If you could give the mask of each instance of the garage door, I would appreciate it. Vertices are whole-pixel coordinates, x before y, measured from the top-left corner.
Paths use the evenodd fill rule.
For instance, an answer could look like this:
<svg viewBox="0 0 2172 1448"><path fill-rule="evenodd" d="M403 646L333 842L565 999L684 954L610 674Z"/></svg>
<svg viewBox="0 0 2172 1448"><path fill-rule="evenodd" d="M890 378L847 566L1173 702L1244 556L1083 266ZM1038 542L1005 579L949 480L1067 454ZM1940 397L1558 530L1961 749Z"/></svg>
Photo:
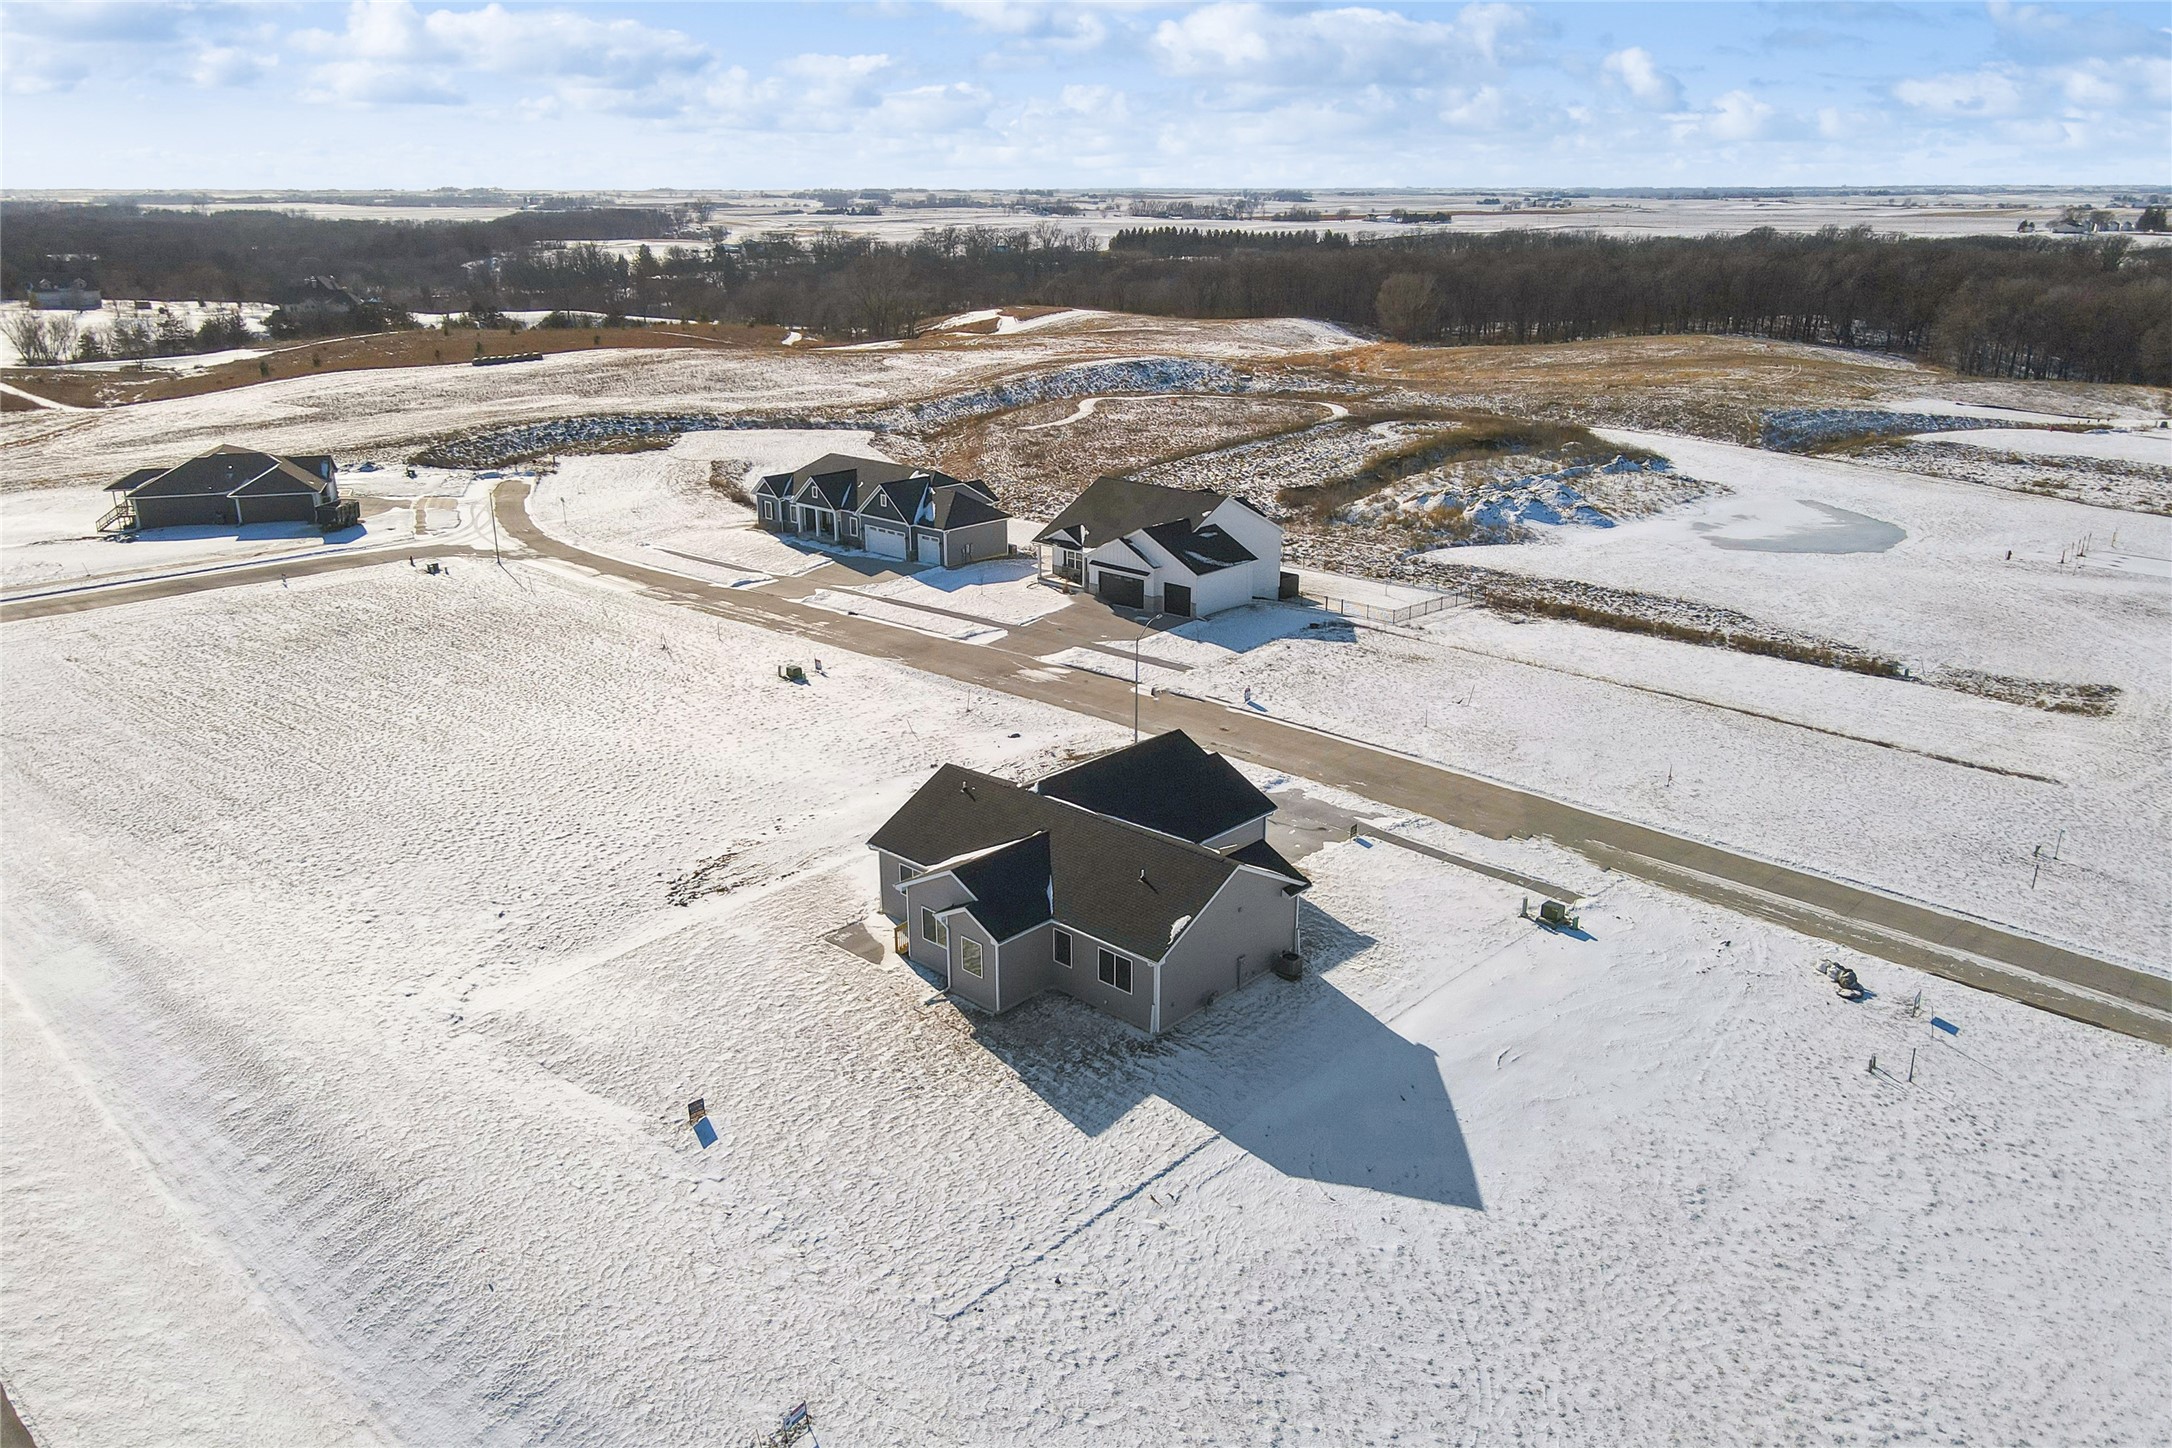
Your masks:
<svg viewBox="0 0 2172 1448"><path fill-rule="evenodd" d="M1100 569L1097 573L1097 590L1100 597L1108 603L1135 608L1144 608L1144 578Z"/></svg>
<svg viewBox="0 0 2172 1448"><path fill-rule="evenodd" d="M942 537L938 534L922 534L918 541L919 561L924 564L942 565Z"/></svg>
<svg viewBox="0 0 2172 1448"><path fill-rule="evenodd" d="M1192 592L1189 586L1165 582L1163 612L1186 617L1192 616Z"/></svg>
<svg viewBox="0 0 2172 1448"><path fill-rule="evenodd" d="M865 529L865 543L868 551L881 556L904 560L908 555L905 531L868 523Z"/></svg>

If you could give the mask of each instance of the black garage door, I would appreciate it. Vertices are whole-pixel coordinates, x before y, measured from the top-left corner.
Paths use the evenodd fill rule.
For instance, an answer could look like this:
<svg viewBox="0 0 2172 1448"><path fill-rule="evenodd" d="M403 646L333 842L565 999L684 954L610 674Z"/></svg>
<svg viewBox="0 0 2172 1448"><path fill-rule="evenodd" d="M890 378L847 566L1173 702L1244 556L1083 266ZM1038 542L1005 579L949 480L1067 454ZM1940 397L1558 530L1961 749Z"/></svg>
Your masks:
<svg viewBox="0 0 2172 1448"><path fill-rule="evenodd" d="M1164 611L1171 614L1186 617L1192 616L1192 591L1189 586L1170 583L1164 583Z"/></svg>
<svg viewBox="0 0 2172 1448"><path fill-rule="evenodd" d="M1103 600L1114 605L1140 608L1144 608L1144 578L1103 570L1098 573L1098 593Z"/></svg>

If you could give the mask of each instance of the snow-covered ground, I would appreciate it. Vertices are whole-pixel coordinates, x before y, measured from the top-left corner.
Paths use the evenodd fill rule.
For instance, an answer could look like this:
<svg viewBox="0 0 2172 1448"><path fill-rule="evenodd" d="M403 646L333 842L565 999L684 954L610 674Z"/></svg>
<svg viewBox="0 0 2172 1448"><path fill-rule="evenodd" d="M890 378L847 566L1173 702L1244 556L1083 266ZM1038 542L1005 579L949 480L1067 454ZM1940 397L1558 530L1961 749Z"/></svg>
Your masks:
<svg viewBox="0 0 2172 1448"><path fill-rule="evenodd" d="M1542 934L1516 918L1520 891L1380 844L1343 843L1310 858L1306 981L1261 980L1157 1043L1054 999L991 1022L961 1015L894 959L870 965L824 938L867 917L875 883L863 838L940 759L1033 772L1126 731L846 655L801 689L775 680L776 639L519 563L431 579L395 568L9 625L4 929L8 1260L0 1316L9 1391L42 1443L706 1443L750 1438L806 1399L826 1444L1205 1442L2141 1442L2162 1423L2172 1282L2163 1233L2167 1053L1666 896L1526 841L1517 865L1587 892L1582 938ZM1812 967L1839 954L1876 994L1846 1006ZM1477 855L1508 848L1417 825L1434 844ZM704 1151L685 1126L700 1095L720 1136ZM714 889L682 909L666 893L693 878Z"/></svg>
<svg viewBox="0 0 2172 1448"><path fill-rule="evenodd" d="M2095 458L2172 469L2172 430L2160 429L2107 431L2079 433L2002 428L1930 434L1918 439L1969 445L1995 451L2044 456Z"/></svg>
<svg viewBox="0 0 2172 1448"><path fill-rule="evenodd" d="M358 527L327 536L310 523L251 524L239 528L189 527L154 529L130 536L97 534L95 524L113 502L101 488L76 486L0 492L0 586L11 591L192 567L291 556L308 559L329 550L349 550L417 539L413 507L398 507L368 513ZM453 530L452 510L440 509L436 523L426 519L423 528L438 542ZM479 497L460 519L465 522L481 508ZM457 499L466 484L455 483L448 497Z"/></svg>

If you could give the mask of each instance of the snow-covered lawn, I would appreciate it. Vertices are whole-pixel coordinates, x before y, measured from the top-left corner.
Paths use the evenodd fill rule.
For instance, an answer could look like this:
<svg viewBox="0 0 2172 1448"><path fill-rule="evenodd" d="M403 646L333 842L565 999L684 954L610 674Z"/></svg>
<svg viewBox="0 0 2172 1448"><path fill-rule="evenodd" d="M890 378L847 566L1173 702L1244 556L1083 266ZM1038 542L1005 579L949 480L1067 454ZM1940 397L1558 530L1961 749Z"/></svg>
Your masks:
<svg viewBox="0 0 2172 1448"><path fill-rule="evenodd" d="M2172 558L2172 518L2121 513L1838 460L1795 456L1664 434L1605 430L1606 438L1667 455L1678 470L1730 490L1667 513L1605 529L1554 529L1547 546L1501 545L1441 550L1437 559L1691 598L1873 649L1915 663L1983 669L2035 678L2113 683L2172 696L2172 660L2159 645L2172 625L2172 592L2150 581L2061 567L2060 556L2081 538L2118 532L2123 551ZM1745 548L1744 537L1800 535L1815 527L1811 503L1898 527L1906 536L1881 551L1833 553Z"/></svg>
<svg viewBox="0 0 2172 1448"><path fill-rule="evenodd" d="M1917 439L1968 445L1992 451L2043 456L2095 458L2172 469L2172 430L2156 429L2077 433L2019 428L2000 428L1926 434Z"/></svg>
<svg viewBox="0 0 2172 1448"><path fill-rule="evenodd" d="M996 560L952 569L931 569L865 586L856 592L906 603L964 613L1003 624L1022 625L1067 608L1074 598L1037 582L1036 563L1030 558Z"/></svg>
<svg viewBox="0 0 2172 1448"><path fill-rule="evenodd" d="M1306 981L1263 980L1154 1043L1059 1000L991 1021L962 1016L894 958L870 965L824 938L867 917L875 882L862 840L938 759L1033 771L1126 732L846 655L803 689L777 683L771 637L518 564L429 580L399 568L8 626L11 708L0 731L7 800L4 1204L12 1244L0 1300L10 1392L43 1442L696 1444L749 1438L805 1398L827 1443L2040 1441L2144 1441L2162 1417L2172 1284L2162 1233L2165 1052L1853 956L1875 998L1845 1006L1811 967L1831 950L1521 845L1529 869L1591 888L1580 940L1519 922L1516 890L1383 845L1341 844L1310 858ZM685 1127L699 1095L720 1135L705 1152ZM713 888L682 910L665 893L690 879Z"/></svg>
<svg viewBox="0 0 2172 1448"><path fill-rule="evenodd" d="M2172 722L2163 692L2132 694L2109 719L2059 715L1915 684L1548 621L1517 623L1469 608L1428 617L1419 630L1351 630L1334 620L1214 661L1151 639L1147 654L1195 667L1166 686L1253 707L1615 815L1965 911L2154 969L2169 968L2157 945L2172 928L2163 882L2172 878L2172 765L2161 748ZM1292 606L1262 606L1298 622L1306 614ZM2036 847L2060 856L2036 871Z"/></svg>
<svg viewBox="0 0 2172 1448"><path fill-rule="evenodd" d="M300 523L251 524L238 528L189 527L154 529L131 536L97 534L95 524L114 501L102 488L77 486L0 492L0 585L9 590L64 585L103 578L284 556L301 558L412 539L414 532L412 509L399 508L370 513L358 527L328 537L313 525Z"/></svg>
<svg viewBox="0 0 2172 1448"><path fill-rule="evenodd" d="M961 642L988 644L1006 636L1006 631L993 625L965 620L885 601L854 590L817 589L803 600L807 605Z"/></svg>

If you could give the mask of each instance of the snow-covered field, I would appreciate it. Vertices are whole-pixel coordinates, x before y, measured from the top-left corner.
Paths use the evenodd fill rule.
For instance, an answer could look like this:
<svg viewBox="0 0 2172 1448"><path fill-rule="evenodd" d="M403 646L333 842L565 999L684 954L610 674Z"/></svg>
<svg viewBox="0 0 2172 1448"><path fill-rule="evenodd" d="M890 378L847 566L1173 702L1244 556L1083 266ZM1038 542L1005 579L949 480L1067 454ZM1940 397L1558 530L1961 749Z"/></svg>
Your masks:
<svg viewBox="0 0 2172 1448"><path fill-rule="evenodd" d="M805 1398L827 1443L1926 1441L2136 1442L2155 1430L2171 1380L2153 1347L2172 1327L2172 1274L2162 1233L2165 1052L1853 956L1875 999L1847 1007L1811 969L1831 949L1617 880L1528 842L1520 866L1591 892L1580 940L1517 921L1518 891L1382 845L1342 844L1311 858L1307 981L1265 980L1155 1044L1058 1000L991 1022L962 1017L894 959L871 965L824 939L873 904L864 836L940 758L1027 772L1124 737L1116 728L843 655L804 689L777 683L767 635L519 565L431 579L396 568L8 626L10 709L0 739L11 826L4 898L8 1267L0 1292L9 1391L42 1443L706 1443L751 1437ZM721 1135L705 1152L684 1125L699 1095ZM701 869L713 892L675 909L666 887ZM1499 847L1417 825L1436 844L1478 855Z"/></svg>
<svg viewBox="0 0 2172 1448"><path fill-rule="evenodd" d="M403 507L371 512L359 526L328 538L311 523L253 524L238 528L192 527L154 529L133 536L97 534L94 526L113 501L101 488L75 486L0 492L0 586L10 591L206 565L290 556L302 558L415 538L413 508Z"/></svg>

